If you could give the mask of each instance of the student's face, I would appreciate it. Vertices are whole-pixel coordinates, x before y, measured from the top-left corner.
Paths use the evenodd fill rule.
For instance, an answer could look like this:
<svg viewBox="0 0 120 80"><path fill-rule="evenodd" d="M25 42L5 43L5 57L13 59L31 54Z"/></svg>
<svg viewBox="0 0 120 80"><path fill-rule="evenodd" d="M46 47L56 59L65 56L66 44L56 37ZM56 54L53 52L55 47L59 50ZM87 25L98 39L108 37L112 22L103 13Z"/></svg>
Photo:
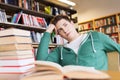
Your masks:
<svg viewBox="0 0 120 80"><path fill-rule="evenodd" d="M57 22L56 27L58 34L62 37L69 41L71 40L74 35L75 30L73 22L70 22L64 19L61 19L61 20Z"/></svg>

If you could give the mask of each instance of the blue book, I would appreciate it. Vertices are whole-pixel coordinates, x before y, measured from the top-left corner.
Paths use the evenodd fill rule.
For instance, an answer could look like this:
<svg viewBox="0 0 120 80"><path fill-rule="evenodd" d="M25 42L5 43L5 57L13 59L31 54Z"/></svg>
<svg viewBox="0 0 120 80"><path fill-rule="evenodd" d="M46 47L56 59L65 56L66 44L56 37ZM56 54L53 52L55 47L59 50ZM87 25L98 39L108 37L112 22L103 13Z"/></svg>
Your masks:
<svg viewBox="0 0 120 80"><path fill-rule="evenodd" d="M12 20L10 21L13 23L15 23L16 18L18 14L16 12L13 16Z"/></svg>

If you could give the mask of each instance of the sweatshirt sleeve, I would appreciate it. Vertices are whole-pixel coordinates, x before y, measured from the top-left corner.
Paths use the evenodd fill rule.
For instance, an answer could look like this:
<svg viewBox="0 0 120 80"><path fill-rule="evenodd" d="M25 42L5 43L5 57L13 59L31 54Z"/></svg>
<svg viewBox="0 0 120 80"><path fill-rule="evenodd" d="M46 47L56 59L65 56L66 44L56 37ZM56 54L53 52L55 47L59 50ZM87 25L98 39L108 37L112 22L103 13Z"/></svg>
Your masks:
<svg viewBox="0 0 120 80"><path fill-rule="evenodd" d="M112 40L109 36L102 33L99 33L99 37L102 42L102 43L103 44L105 51L109 52L107 51L118 51L120 54L120 44L119 44Z"/></svg>
<svg viewBox="0 0 120 80"><path fill-rule="evenodd" d="M50 33L47 32L46 31L41 39L40 44L39 44L37 53L36 58L38 60L45 60L48 56L48 50L50 38Z"/></svg>

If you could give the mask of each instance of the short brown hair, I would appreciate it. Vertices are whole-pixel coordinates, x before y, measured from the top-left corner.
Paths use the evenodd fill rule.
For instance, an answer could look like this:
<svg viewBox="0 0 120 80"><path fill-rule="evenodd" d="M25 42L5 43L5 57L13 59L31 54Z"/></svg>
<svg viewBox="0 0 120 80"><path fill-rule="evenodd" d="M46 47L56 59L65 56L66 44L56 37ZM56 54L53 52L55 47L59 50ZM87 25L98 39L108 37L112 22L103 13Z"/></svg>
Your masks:
<svg viewBox="0 0 120 80"><path fill-rule="evenodd" d="M69 17L66 15L59 15L55 16L51 21L51 25L52 24L56 25L59 20L64 19L70 22L71 21Z"/></svg>

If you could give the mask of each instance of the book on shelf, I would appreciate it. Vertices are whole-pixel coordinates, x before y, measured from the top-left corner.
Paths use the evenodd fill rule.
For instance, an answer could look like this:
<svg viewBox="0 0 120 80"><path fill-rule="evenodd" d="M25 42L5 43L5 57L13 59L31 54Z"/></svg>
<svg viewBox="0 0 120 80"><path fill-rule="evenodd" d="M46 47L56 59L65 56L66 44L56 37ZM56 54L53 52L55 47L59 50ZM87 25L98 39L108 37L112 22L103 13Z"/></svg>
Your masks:
<svg viewBox="0 0 120 80"><path fill-rule="evenodd" d="M18 0L5 0L1 1L7 4L15 5L18 6Z"/></svg>
<svg viewBox="0 0 120 80"><path fill-rule="evenodd" d="M7 21L7 16L5 10L0 8L0 22L7 22L8 20Z"/></svg>
<svg viewBox="0 0 120 80"><path fill-rule="evenodd" d="M12 67L8 66L4 67L0 67L0 75L1 73L4 74L12 74L10 73L14 74L19 73L24 73L28 72L32 70L33 67L34 69L35 65L33 64L29 64L31 65L21 66L14 66Z"/></svg>
<svg viewBox="0 0 120 80"><path fill-rule="evenodd" d="M1 31L0 32L0 37L5 36L15 35L20 36L30 36L30 31L22 30L23 29L12 28L8 28L10 29L5 29Z"/></svg>
<svg viewBox="0 0 120 80"><path fill-rule="evenodd" d="M46 14L48 14L52 15L52 10L51 6L45 6L44 9Z"/></svg>
<svg viewBox="0 0 120 80"><path fill-rule="evenodd" d="M12 18L11 22L14 23L18 23L22 15L22 10L21 12L15 13Z"/></svg>
<svg viewBox="0 0 120 80"><path fill-rule="evenodd" d="M14 23L22 24L30 26L33 26L46 28L47 27L47 23L45 19L41 17L36 17L36 16L24 13L23 12L22 10L21 12L15 13L12 18L11 22Z"/></svg>
<svg viewBox="0 0 120 80"><path fill-rule="evenodd" d="M35 61L36 66L34 70L35 70L35 71L27 76L23 77L22 80L39 80L37 79L42 80L49 80L47 79L52 80L65 80L62 78L66 78L72 80L72 79L79 80L79 79L83 80L81 79L86 80L87 78L87 80L91 79L89 80L95 80L100 79L100 80L104 79L102 80L106 79L104 80L110 79L110 76L108 74L101 71L94 69L96 68L91 67L79 66L71 65L65 66L63 67L56 63L47 61Z"/></svg>
<svg viewBox="0 0 120 80"><path fill-rule="evenodd" d="M36 17L37 19L37 21L41 27L46 28L47 26L47 24L44 18L40 17Z"/></svg>
<svg viewBox="0 0 120 80"><path fill-rule="evenodd" d="M30 21L30 17L29 14L23 13L22 12L21 21L22 19L21 23L25 25L28 25L31 26L29 25L34 26L32 25L31 25Z"/></svg>
<svg viewBox="0 0 120 80"><path fill-rule="evenodd" d="M42 38L44 33L40 33L38 32L36 33L37 41L40 42L41 41L41 37Z"/></svg>
<svg viewBox="0 0 120 80"><path fill-rule="evenodd" d="M42 33L31 31L31 36L32 42L40 42L43 35L43 33Z"/></svg>
<svg viewBox="0 0 120 80"><path fill-rule="evenodd" d="M32 42L38 42L36 34L34 31L31 31L31 36Z"/></svg>
<svg viewBox="0 0 120 80"><path fill-rule="evenodd" d="M20 50L32 50L32 48L33 48L31 44L6 44L4 45L0 45L0 52L5 51Z"/></svg>
<svg viewBox="0 0 120 80"><path fill-rule="evenodd" d="M19 36L3 36L5 37L0 37L0 45L7 44L12 44L15 43L13 44L20 43L27 43L31 44L32 42L31 37Z"/></svg>

